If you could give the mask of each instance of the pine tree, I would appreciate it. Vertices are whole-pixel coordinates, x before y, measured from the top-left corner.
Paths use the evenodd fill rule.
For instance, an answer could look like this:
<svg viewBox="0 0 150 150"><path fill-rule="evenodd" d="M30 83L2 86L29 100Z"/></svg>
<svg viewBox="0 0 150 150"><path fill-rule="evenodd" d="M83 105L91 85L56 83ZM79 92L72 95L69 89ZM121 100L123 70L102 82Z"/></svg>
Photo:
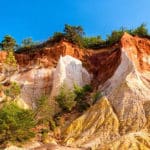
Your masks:
<svg viewBox="0 0 150 150"><path fill-rule="evenodd" d="M16 42L14 38L9 35L6 35L3 40L2 39L1 46L2 50L9 51L13 50L14 51L16 46Z"/></svg>
<svg viewBox="0 0 150 150"><path fill-rule="evenodd" d="M8 51L7 58L6 56L5 64L15 67L17 66L17 62L15 58L13 50L9 50L11 51Z"/></svg>

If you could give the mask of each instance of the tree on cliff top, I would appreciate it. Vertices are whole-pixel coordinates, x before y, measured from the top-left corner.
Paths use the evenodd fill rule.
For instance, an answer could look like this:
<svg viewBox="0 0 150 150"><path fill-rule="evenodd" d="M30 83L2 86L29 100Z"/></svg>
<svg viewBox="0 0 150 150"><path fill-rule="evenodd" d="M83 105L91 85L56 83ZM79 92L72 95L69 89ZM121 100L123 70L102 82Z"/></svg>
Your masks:
<svg viewBox="0 0 150 150"><path fill-rule="evenodd" d="M140 26L133 30L131 34L134 35L141 36L139 37L144 37L149 35L148 30L146 27L146 23L145 25L144 23L140 25Z"/></svg>
<svg viewBox="0 0 150 150"><path fill-rule="evenodd" d="M82 38L84 34L83 28L80 26L73 26L66 24L65 25L64 32L65 38L71 42L80 46L82 46Z"/></svg>
<svg viewBox="0 0 150 150"><path fill-rule="evenodd" d="M14 51L16 46L16 42L14 38L9 35L6 35L2 41L0 45L2 49L3 50L8 51L13 50Z"/></svg>

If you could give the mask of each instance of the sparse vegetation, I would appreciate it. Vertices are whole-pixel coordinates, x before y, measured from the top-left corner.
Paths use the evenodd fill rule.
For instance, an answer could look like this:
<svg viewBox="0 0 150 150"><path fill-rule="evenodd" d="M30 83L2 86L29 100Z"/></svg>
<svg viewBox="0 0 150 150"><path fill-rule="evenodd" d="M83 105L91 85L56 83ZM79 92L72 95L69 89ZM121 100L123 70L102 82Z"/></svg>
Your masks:
<svg viewBox="0 0 150 150"><path fill-rule="evenodd" d="M148 29L147 30L146 24L142 23L144 24L141 24L140 26L133 30L131 32L132 35L136 35L142 37L144 37L149 36Z"/></svg>
<svg viewBox="0 0 150 150"><path fill-rule="evenodd" d="M6 58L6 59L4 63L9 66L16 67L17 66L17 62L15 58L14 53L11 49L10 52L9 50Z"/></svg>
<svg viewBox="0 0 150 150"><path fill-rule="evenodd" d="M60 92L55 98L58 103L60 107L60 109L61 107L63 111L71 111L74 106L75 108L76 102L75 100L76 96L74 93L75 92L73 92L64 85L64 86L61 87Z"/></svg>
<svg viewBox="0 0 150 150"><path fill-rule="evenodd" d="M85 34L83 28L80 26L75 26L65 25L64 32L56 32L53 37L54 40L55 38L55 41L59 41L63 38L64 38L70 42L75 44L83 48L97 49L103 47L110 46L118 42L120 42L119 41L124 33L125 32L126 32L134 36L136 35L142 37L149 37L148 29L147 29L145 24L141 24L140 26L135 29L131 29L129 30L125 28L122 27L121 29L117 30L113 30L111 34L107 36L107 38L106 40L102 40L101 36L89 37L84 36Z"/></svg>
<svg viewBox="0 0 150 150"><path fill-rule="evenodd" d="M92 97L93 101L93 105L94 104L103 96L101 92L98 91L94 93Z"/></svg>
<svg viewBox="0 0 150 150"><path fill-rule="evenodd" d="M60 90L60 93L55 98L58 103L60 107L63 111L67 111L67 112L72 110L72 108L76 107L76 108L79 112L83 112L85 110L90 106L87 102L86 99L86 95L87 97L88 93L92 91L92 87L90 85L86 85L82 87L81 87L76 84L74 84L74 90L71 90L66 87L67 86L62 86Z"/></svg>
<svg viewBox="0 0 150 150"><path fill-rule="evenodd" d="M93 37L83 37L83 47L86 48L94 49L99 45L103 44L104 42L101 37L102 36L97 36Z"/></svg>
<svg viewBox="0 0 150 150"><path fill-rule="evenodd" d="M125 31L126 30L120 29L122 30L116 30L112 31L111 35L108 35L106 41L107 45L112 45L118 42L119 42L119 41L123 35Z"/></svg>
<svg viewBox="0 0 150 150"><path fill-rule="evenodd" d="M14 38L9 35L6 35L0 44L0 45L2 49L2 50L9 51L14 51L17 45L16 46L16 42Z"/></svg>
<svg viewBox="0 0 150 150"><path fill-rule="evenodd" d="M12 98L10 99L14 99L20 94L21 90L20 87L16 82L12 82L9 88L7 88L4 92L6 96Z"/></svg>
<svg viewBox="0 0 150 150"><path fill-rule="evenodd" d="M80 48L91 49L99 49L105 47L111 46L114 44L119 42L124 32L126 32L134 36L138 36L143 37L150 38L150 36L147 28L145 24L142 24L138 27L134 29L127 29L123 27L117 30L113 30L110 34L111 35L107 35L107 37L105 40L100 37L102 36L95 36L89 37L85 35L84 30L81 26L73 26L66 24L65 24L63 32L54 32L53 36L51 37L46 41L40 44L38 43L33 42L31 38L24 39L22 45L17 51L18 52L26 51L30 53L35 51L37 49L47 45L52 45L57 42L61 41L63 39L68 41L80 47Z"/></svg>
<svg viewBox="0 0 150 150"><path fill-rule="evenodd" d="M14 102L10 102L12 103L6 104L3 106L4 107L0 109L0 140L1 144L6 144L9 142L23 142L28 140L33 137L34 137L34 133L32 130L32 129L35 125L35 121L33 117L33 112L30 110L25 110L21 108L19 108Z"/></svg>
<svg viewBox="0 0 150 150"><path fill-rule="evenodd" d="M46 95L42 95L39 99L36 100L35 116L36 119L38 124L46 124L44 125L48 124L49 128L52 130L54 130L56 126L52 116L52 107L50 106L48 97Z"/></svg>
<svg viewBox="0 0 150 150"><path fill-rule="evenodd" d="M22 41L21 47L30 48L30 47L40 43L36 42L35 43L31 37L30 37L28 38L27 38L23 40Z"/></svg>
<svg viewBox="0 0 150 150"><path fill-rule="evenodd" d="M64 34L66 39L72 43L78 45L80 47L84 46L83 45L83 41L82 41L84 33L83 28L80 26L71 26L67 24L66 23L64 30Z"/></svg>
<svg viewBox="0 0 150 150"><path fill-rule="evenodd" d="M77 101L77 108L79 112L83 112L84 111L90 106L87 102L86 100L86 96L89 94L87 93L92 91L92 87L90 85L86 85L82 87L79 86L75 84L74 87L74 92L76 96L75 100Z"/></svg>

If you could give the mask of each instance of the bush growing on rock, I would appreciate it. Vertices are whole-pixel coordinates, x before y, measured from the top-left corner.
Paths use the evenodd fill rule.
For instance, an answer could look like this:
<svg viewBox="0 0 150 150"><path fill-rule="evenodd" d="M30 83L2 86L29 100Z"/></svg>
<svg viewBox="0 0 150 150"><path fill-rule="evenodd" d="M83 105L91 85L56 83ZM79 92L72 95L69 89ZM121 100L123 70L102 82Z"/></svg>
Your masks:
<svg viewBox="0 0 150 150"><path fill-rule="evenodd" d="M75 102L76 95L73 93L75 92L73 92L65 86L62 86L60 90L60 93L55 98L58 103L60 107L60 109L61 107L63 111L71 111L74 106L76 105L76 100Z"/></svg>
<svg viewBox="0 0 150 150"><path fill-rule="evenodd" d="M131 34L134 35L136 35L142 37L149 36L148 29L146 28L146 24L142 23L144 24L141 24L140 26L133 30Z"/></svg>
<svg viewBox="0 0 150 150"><path fill-rule="evenodd" d="M66 34L64 34L66 39L71 42L78 45L78 46L82 47L83 45L82 40L84 33L83 28L80 26L71 26L67 24L65 24L64 33Z"/></svg>
<svg viewBox="0 0 150 150"><path fill-rule="evenodd" d="M52 109L49 103L49 100L47 96L46 95L42 95L39 99L36 100L35 116L36 119L38 124L46 124L44 125L48 124L50 129L53 130L55 129L56 125L55 126L55 121L53 120L52 113Z"/></svg>
<svg viewBox="0 0 150 150"><path fill-rule="evenodd" d="M33 41L33 40L30 36L29 38L23 39L22 42L21 47L28 48L33 47L31 46L37 45L40 43L38 42Z"/></svg>
<svg viewBox="0 0 150 150"><path fill-rule="evenodd" d="M21 90L20 87L16 82L12 82L9 88L7 88L4 92L6 96L12 98L10 99L14 99L20 94Z"/></svg>
<svg viewBox="0 0 150 150"><path fill-rule="evenodd" d="M94 37L83 37L83 47L86 48L94 49L98 47L98 45L102 45L104 42L101 37L102 36L96 36Z"/></svg>
<svg viewBox="0 0 150 150"><path fill-rule="evenodd" d="M77 108L79 112L82 112L87 109L90 105L87 103L86 98L88 94L88 92L91 92L92 91L92 87L90 85L86 85L82 87L79 86L75 84L74 87L74 92L76 96L75 100L77 101Z"/></svg>
<svg viewBox="0 0 150 150"><path fill-rule="evenodd" d="M14 53L12 50L10 50L7 55L5 62L6 65L7 63L7 65L16 67L17 66L17 62L15 58Z"/></svg>
<svg viewBox="0 0 150 150"><path fill-rule="evenodd" d="M71 111L73 107L77 106L78 111L81 112L85 110L89 107L89 105L86 101L86 97L88 92L92 91L92 87L90 85L86 85L82 87L81 87L76 84L75 83L73 91L69 89L65 86L62 86L60 90L60 93L55 98L58 103L60 107L64 111Z"/></svg>
<svg viewBox="0 0 150 150"><path fill-rule="evenodd" d="M107 45L113 45L115 43L119 42L119 41L123 35L125 31L126 30L122 29L120 30L116 30L112 31L111 35L109 35L107 36L107 40L106 41Z"/></svg>
<svg viewBox="0 0 150 150"><path fill-rule="evenodd" d="M94 104L103 96L101 92L98 91L94 93L92 97L93 101L93 105Z"/></svg>
<svg viewBox="0 0 150 150"><path fill-rule="evenodd" d="M12 103L6 104L3 106L4 107L0 109L0 143L15 142L23 142L30 139L30 138L34 137L34 133L32 129L35 125L35 121L33 117L33 112L30 110L25 110L21 108L19 108L14 102L10 102Z"/></svg>

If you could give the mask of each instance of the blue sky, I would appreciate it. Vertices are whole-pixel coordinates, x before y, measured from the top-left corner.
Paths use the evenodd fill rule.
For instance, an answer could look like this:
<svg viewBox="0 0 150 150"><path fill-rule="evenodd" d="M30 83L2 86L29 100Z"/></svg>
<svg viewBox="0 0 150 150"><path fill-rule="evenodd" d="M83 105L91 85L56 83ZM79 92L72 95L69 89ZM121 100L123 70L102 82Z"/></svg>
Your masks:
<svg viewBox="0 0 150 150"><path fill-rule="evenodd" d="M145 22L150 30L150 0L0 0L0 40L7 34L12 35L16 39L19 44L24 38L31 37L36 41L44 41L49 37L56 31L63 31L64 24L77 25L81 25L84 29L87 36L100 35L104 38L108 34L114 29L118 29L122 26L130 28L134 28L142 23Z"/></svg>

